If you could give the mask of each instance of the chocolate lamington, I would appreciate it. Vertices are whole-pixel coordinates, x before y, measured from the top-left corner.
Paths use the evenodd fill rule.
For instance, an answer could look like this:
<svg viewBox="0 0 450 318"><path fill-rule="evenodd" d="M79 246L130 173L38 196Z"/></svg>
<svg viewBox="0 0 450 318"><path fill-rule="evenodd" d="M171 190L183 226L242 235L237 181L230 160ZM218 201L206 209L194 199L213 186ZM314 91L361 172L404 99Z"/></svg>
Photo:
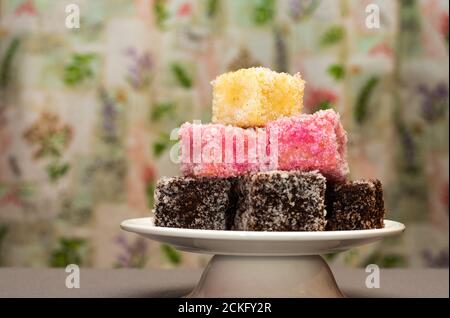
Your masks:
<svg viewBox="0 0 450 318"><path fill-rule="evenodd" d="M233 180L225 178L204 177L200 178L184 177L164 177L157 182L154 196L155 200L155 226L197 229L222 230L230 229L233 223L235 207L233 203L235 201L232 197Z"/></svg>
<svg viewBox="0 0 450 318"><path fill-rule="evenodd" d="M384 227L384 217L385 213L382 186L380 180L360 180L339 184L328 183L326 194L327 223L326 230L352 230L375 229Z"/></svg>
<svg viewBox="0 0 450 318"><path fill-rule="evenodd" d="M236 182L237 208L234 226L234 230L261 231L325 231L325 200L326 178L316 171L311 172L289 171L271 171L251 174L238 178Z"/></svg>

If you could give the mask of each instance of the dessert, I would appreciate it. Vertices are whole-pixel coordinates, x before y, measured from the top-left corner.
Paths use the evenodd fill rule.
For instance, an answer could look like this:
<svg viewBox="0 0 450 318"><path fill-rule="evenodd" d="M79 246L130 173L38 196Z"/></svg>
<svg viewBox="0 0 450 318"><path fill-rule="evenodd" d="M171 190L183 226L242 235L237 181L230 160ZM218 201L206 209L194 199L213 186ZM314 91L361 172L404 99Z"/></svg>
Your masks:
<svg viewBox="0 0 450 318"><path fill-rule="evenodd" d="M163 178L158 181L155 192L155 226L197 229L259 231L308 231L373 229L383 227L384 207L381 182L377 180L347 181L349 169L346 157L347 135L341 123L339 114L332 110L321 110L313 114L301 114L304 82L298 73L293 76L283 73L277 73L265 68L260 67L241 70L221 75L213 81L213 124L185 123L179 128L181 169L182 177Z"/></svg>
<svg viewBox="0 0 450 318"><path fill-rule="evenodd" d="M359 180L338 184L329 183L327 186L326 198L327 210L327 230L358 230L383 228L383 221L385 213L382 186L380 180Z"/></svg>
<svg viewBox="0 0 450 318"><path fill-rule="evenodd" d="M346 159L346 134L340 122L338 114L332 110L318 111L311 115L307 114L283 118L267 123L267 128L250 128L246 129L218 124L194 124L186 123L181 126L179 133L181 141L181 170L184 175L201 176L236 176L251 172L273 170L300 170L305 171L318 170L329 179L339 181L345 180L349 171Z"/></svg>
<svg viewBox="0 0 450 318"><path fill-rule="evenodd" d="M278 169L283 170L300 170L305 171L318 170L326 177L331 180L342 181L346 179L349 171L348 164L346 160L346 148L347 136L340 122L339 114L332 110L322 110L310 115L304 115L282 118L272 122L268 123L267 128L268 134L272 134L278 140Z"/></svg>
<svg viewBox="0 0 450 318"><path fill-rule="evenodd" d="M269 148L265 130L260 128L254 129L246 129L218 124L196 124L186 123L181 126L179 131L181 154L181 171L184 176L218 176L225 177L241 175L250 172L268 169L270 162L270 158L268 155Z"/></svg>
<svg viewBox="0 0 450 318"><path fill-rule="evenodd" d="M289 172L283 171L272 171L268 172L260 172L241 177L237 180L236 188L237 202L234 230L259 231L325 231L325 198L326 180L318 171L307 172L293 171Z"/></svg>
<svg viewBox="0 0 450 318"><path fill-rule="evenodd" d="M196 229L224 230L229 229L234 218L234 209L233 205L234 199L230 198L233 180L222 178L202 178L180 177L163 177L157 183L154 195L155 203L154 213L156 226Z"/></svg>
<svg viewBox="0 0 450 318"><path fill-rule="evenodd" d="M243 69L234 72L225 73L219 76L212 82L213 87L212 122L215 123L228 124L241 127L258 127L263 126L268 122L276 119L282 116L290 116L300 114L302 107L305 82L299 74L291 75L284 73L277 73L267 68L259 67Z"/></svg>

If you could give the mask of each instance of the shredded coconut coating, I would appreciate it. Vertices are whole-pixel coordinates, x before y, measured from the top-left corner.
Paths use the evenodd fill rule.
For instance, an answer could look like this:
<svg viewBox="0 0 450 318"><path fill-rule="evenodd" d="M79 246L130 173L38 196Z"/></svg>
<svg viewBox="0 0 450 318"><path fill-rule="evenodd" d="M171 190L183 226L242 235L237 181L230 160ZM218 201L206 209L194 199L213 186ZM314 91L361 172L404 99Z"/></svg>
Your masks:
<svg viewBox="0 0 450 318"><path fill-rule="evenodd" d="M327 221L327 230L357 230L383 228L385 212L382 185L379 180L359 180L345 183L330 183L327 185L326 198L327 212L328 210Z"/></svg>
<svg viewBox="0 0 450 318"><path fill-rule="evenodd" d="M300 74L290 75L286 73L278 73L267 68L261 67L255 67L253 68L243 69L233 72L226 73L219 76L212 82L213 87L212 118L213 123L229 124L242 127L257 127L263 126L268 122L276 119L282 116L290 116L300 114L303 104L303 100L305 81L301 78Z"/></svg>
<svg viewBox="0 0 450 318"><path fill-rule="evenodd" d="M325 199L326 179L319 172L279 171L271 171L252 174L238 178L236 189L237 203L237 209L234 224L234 229L252 231L324 231L326 223Z"/></svg>
<svg viewBox="0 0 450 318"><path fill-rule="evenodd" d="M300 170L304 171L319 170L323 175L332 180L345 180L349 172L349 168L346 158L346 151L347 135L340 122L340 118L339 114L332 110L322 110L310 115L302 115L282 118L272 122L267 125L267 130L269 134L276 134L278 142L278 168L281 170Z"/></svg>
<svg viewBox="0 0 450 318"><path fill-rule="evenodd" d="M235 199L231 197L232 193L233 180L221 178L202 178L180 177L162 177L157 183L154 195L155 203L154 213L156 226L195 229L224 230L230 229L234 218L235 209L234 204Z"/></svg>
<svg viewBox="0 0 450 318"><path fill-rule="evenodd" d="M181 171L184 176L214 176L225 177L236 176L255 171L265 170L268 163L267 151L268 143L265 130L260 128L252 129L244 129L228 125L214 124L196 124L186 123L181 126L179 131L181 154Z"/></svg>
<svg viewBox="0 0 450 318"><path fill-rule="evenodd" d="M330 180L343 181L347 178L349 171L346 154L347 135L340 122L339 114L332 110L324 110L310 115L306 114L292 117L281 118L275 121L268 123L267 128L245 129L228 125L216 124L196 124L186 123L182 125L179 131L181 142L181 171L183 175L198 176L237 176L252 172L272 170L296 170L307 171L318 170ZM237 144L243 144L244 153L238 156ZM225 142L225 136L230 133L234 135L230 142ZM228 152L233 154L231 161L227 161L225 155ZM194 153L201 154L195 161ZM276 156L277 160L273 161L271 156ZM195 137L193 132L195 128L197 132Z"/></svg>

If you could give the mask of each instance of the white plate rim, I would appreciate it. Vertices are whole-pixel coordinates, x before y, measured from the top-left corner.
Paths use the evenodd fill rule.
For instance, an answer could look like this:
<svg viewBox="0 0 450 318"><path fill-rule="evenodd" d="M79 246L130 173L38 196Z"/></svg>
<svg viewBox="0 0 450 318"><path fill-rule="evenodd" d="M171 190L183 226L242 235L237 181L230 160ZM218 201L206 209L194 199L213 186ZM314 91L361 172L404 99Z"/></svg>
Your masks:
<svg viewBox="0 0 450 318"><path fill-rule="evenodd" d="M120 225L123 230L140 234L156 236L187 238L198 239L225 240L238 240L275 241L311 241L334 240L351 240L361 238L366 238L392 236L404 232L406 226L399 222L384 219L385 227L381 229L355 230L336 231L296 232L278 232L244 231L216 230L186 229L180 228L160 227L153 225L153 217L145 217L143 218L136 218L124 220Z"/></svg>

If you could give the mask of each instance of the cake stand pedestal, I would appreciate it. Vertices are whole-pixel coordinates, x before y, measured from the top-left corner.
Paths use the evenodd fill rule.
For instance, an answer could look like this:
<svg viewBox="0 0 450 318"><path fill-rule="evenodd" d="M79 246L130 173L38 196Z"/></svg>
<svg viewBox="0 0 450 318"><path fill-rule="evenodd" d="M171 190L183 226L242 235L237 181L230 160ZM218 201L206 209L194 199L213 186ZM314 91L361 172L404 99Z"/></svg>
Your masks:
<svg viewBox="0 0 450 318"><path fill-rule="evenodd" d="M188 297L218 297L222 298L233 297L241 297L246 298L257 297L299 297L304 298L309 297L343 297L337 285L330 268L321 256L314 255L310 256L246 256L214 255L206 268L198 284Z"/></svg>
<svg viewBox="0 0 450 318"><path fill-rule="evenodd" d="M205 269L197 286L187 297L249 297L343 297L328 265L320 255L344 250L361 245L371 243L386 237L400 234L405 228L403 224L393 221L385 220L385 227L381 229L349 231L304 232L256 232L199 230L155 227L152 218L129 219L121 223L122 229L139 234L148 238L171 245L180 250L189 252L215 254Z"/></svg>

